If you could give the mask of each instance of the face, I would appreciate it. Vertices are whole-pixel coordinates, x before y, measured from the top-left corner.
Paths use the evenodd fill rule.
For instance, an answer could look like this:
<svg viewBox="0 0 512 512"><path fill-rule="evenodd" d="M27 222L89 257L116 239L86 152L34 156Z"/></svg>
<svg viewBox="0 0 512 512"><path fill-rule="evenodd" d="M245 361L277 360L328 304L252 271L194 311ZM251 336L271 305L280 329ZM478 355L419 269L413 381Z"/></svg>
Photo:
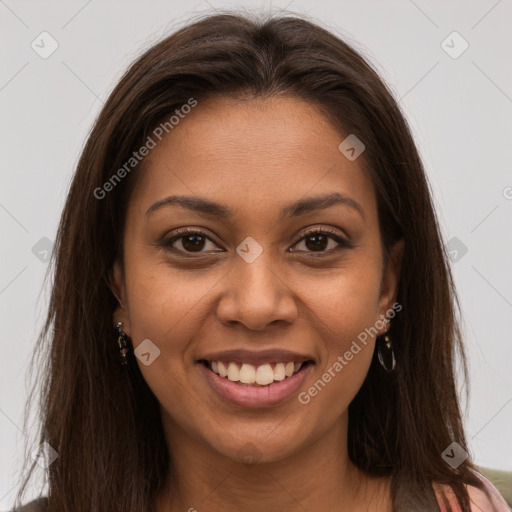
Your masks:
<svg viewBox="0 0 512 512"><path fill-rule="evenodd" d="M395 301L399 264L399 249L392 253L395 265L384 265L374 188L363 167L363 155L351 162L337 149L344 137L315 108L297 98L280 98L244 100L218 99L199 104L147 156L128 207L124 240L124 268L117 261L113 269L114 285L121 304L114 314L132 340L141 372L160 403L165 427L171 437L191 439L230 459L259 458L262 462L282 459L309 447L331 431L346 432L348 406L361 386L368 371L375 345L374 326L381 333L387 329L381 320Z"/></svg>

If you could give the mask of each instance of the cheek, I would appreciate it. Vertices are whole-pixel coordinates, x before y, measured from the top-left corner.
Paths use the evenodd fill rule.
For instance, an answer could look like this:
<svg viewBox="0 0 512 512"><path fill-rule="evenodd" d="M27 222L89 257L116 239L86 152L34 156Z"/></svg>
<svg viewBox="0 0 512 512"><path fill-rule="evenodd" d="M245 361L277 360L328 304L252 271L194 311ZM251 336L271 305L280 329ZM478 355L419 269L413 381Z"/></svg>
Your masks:
<svg viewBox="0 0 512 512"><path fill-rule="evenodd" d="M374 346L372 342L365 344L356 341L338 344L331 354L328 361L320 368L309 386L298 396L298 400L309 414L311 418L322 418L322 425L332 425L347 411L349 406L361 387L367 375L371 362Z"/></svg>
<svg viewBox="0 0 512 512"><path fill-rule="evenodd" d="M378 317L381 273L378 264L372 257L366 258L362 256L357 263L330 276L323 280L309 283L312 291L308 292L308 304L307 308L327 330L325 339L329 341L329 350L341 353L348 349L351 341L367 328L373 326Z"/></svg>
<svg viewBox="0 0 512 512"><path fill-rule="evenodd" d="M375 345L375 337L371 329L376 311L374 294L370 293L364 295L360 293L353 297L337 294L325 310L316 311L317 321L316 332L321 331L324 342L321 355L321 362L315 370L315 375L309 386L299 397L299 402L309 409L312 417L321 417L324 424L334 423L346 410L365 380L371 363Z"/></svg>
<svg viewBox="0 0 512 512"><path fill-rule="evenodd" d="M320 366L317 370L316 380L303 397L302 403L313 403L328 416L332 416L333 420L346 409L360 388L368 372L375 346L375 332L373 328L378 317L380 275L378 263L365 263L361 260L360 265L352 267L350 271L339 273L324 283L323 288L316 288L317 292L309 294L309 303L306 309L312 314L310 321L323 340Z"/></svg>
<svg viewBox="0 0 512 512"><path fill-rule="evenodd" d="M127 288L129 293L129 309L130 323L132 327L132 339L153 338L163 344L169 345L166 349L175 350L183 336L175 334L190 325L190 319L198 314L206 300L208 293L220 276L213 273L203 274L174 269L164 262L155 262L155 257L151 258L143 253L141 254L133 253L126 261Z"/></svg>
<svg viewBox="0 0 512 512"><path fill-rule="evenodd" d="M202 403L190 380L190 375L194 375L192 350L200 335L209 331L205 326L211 312L211 304L207 301L210 294L215 292L215 286L222 278L222 273L205 273L201 275L172 269L167 265L154 263L148 258L137 258L134 252L126 262L127 286L130 294L129 313L134 350L146 339L150 339L160 349L160 354L148 367L138 359L136 361L145 381L156 397L161 406L161 412L165 423L179 425L190 434L202 438L202 429L208 430L211 444L221 446L226 442L221 435L229 430L229 424L218 431L218 425L222 423L221 419L212 420L212 415Z"/></svg>
<svg viewBox="0 0 512 512"><path fill-rule="evenodd" d="M155 262L155 258L149 254L146 247L139 251L133 249L125 260L126 284L129 296L129 314L132 342L136 352L145 340L149 340L158 348L159 354L150 365L145 365L139 358L136 361L146 382L165 409L172 412L173 416L180 416L180 402L187 399L188 394L184 384L189 378L194 364L193 351L198 339L209 330L205 328L206 322L211 321L211 303L209 299L215 292L217 283L222 285L222 277L225 272L191 272L173 268L167 262Z"/></svg>

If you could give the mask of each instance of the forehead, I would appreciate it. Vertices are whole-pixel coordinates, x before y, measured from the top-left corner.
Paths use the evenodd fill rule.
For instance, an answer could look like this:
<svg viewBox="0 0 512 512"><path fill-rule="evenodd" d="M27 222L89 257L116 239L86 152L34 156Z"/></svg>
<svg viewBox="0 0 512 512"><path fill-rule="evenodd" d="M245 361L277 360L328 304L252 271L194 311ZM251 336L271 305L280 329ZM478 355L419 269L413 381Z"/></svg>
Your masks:
<svg viewBox="0 0 512 512"><path fill-rule="evenodd" d="M211 198L228 206L235 211L267 214L301 197L336 192L349 196L364 206L370 217L375 214L375 200L373 186L363 166L363 156L351 162L337 148L347 135L339 132L315 106L293 97L272 97L265 99L249 99L215 98L199 104L188 114L157 144L144 161L133 199L141 205L141 209L172 194L180 193Z"/></svg>

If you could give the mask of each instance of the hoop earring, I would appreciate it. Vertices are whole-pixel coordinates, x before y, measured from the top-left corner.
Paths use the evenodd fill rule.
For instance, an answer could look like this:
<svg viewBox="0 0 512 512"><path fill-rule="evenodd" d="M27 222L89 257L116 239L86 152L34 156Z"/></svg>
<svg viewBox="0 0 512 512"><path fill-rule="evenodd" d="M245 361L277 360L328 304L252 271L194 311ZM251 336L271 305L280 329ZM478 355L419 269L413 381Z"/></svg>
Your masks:
<svg viewBox="0 0 512 512"><path fill-rule="evenodd" d="M120 356L120 361L122 366L128 366L127 355L129 351L128 344L128 337L126 333L122 329L122 322L119 322L115 327L117 334L117 342L119 350Z"/></svg>
<svg viewBox="0 0 512 512"><path fill-rule="evenodd" d="M396 366L396 360L391 340L389 336L386 334L379 338L378 344L378 348L377 353L379 361L382 367L388 372L390 372L394 370Z"/></svg>

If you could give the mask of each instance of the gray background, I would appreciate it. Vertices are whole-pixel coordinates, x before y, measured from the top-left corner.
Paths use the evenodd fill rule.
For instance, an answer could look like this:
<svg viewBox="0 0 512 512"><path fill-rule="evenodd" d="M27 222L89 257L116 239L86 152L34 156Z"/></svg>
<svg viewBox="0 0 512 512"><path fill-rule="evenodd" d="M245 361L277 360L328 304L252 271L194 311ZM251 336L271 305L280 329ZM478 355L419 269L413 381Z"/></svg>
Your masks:
<svg viewBox="0 0 512 512"><path fill-rule="evenodd" d="M42 291L46 250L53 240L72 172L91 125L107 96L131 60L143 50L197 13L235 7L277 12L282 9L310 15L352 43L371 60L394 91L411 124L430 178L443 232L454 258L453 269L461 299L470 364L471 399L465 406L469 446L478 464L512 471L512 388L511 384L512 342L510 319L512 311L512 243L510 224L512 205L511 145L512 81L511 0L462 2L392 1L347 1L223 2L219 0L188 2L124 2L78 1L55 2L0 0L0 35L2 51L0 57L1 159L0 218L1 230L0 305L1 316L0 401L0 509L10 508L25 441L33 434L22 431L22 411L27 394L26 383L28 358L37 347L35 341L46 310L48 291ZM58 42L58 49L45 60L30 47L45 30ZM456 59L444 51L459 52L462 42L449 34L458 31L470 47Z"/></svg>

